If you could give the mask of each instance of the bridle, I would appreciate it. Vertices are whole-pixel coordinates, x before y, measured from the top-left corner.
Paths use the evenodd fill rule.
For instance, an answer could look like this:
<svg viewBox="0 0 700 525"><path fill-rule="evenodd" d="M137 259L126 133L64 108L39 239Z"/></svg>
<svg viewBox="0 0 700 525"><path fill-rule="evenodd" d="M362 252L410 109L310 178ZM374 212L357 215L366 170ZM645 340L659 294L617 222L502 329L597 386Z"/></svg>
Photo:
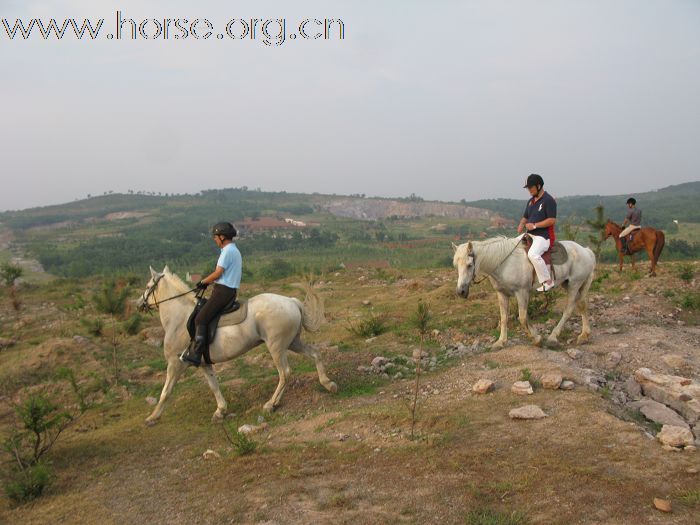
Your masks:
<svg viewBox="0 0 700 525"><path fill-rule="evenodd" d="M474 267L474 274L470 283L478 285L484 281L492 274L514 253L516 249L520 246L521 242L520 241L515 244L513 248L499 263L489 274L485 274L480 280L476 280L476 255L472 252L471 256L472 256Z"/></svg>
<svg viewBox="0 0 700 525"><path fill-rule="evenodd" d="M159 274L154 279L153 283L144 294L142 310L151 314L153 309L158 310L160 304L186 295L199 290L197 288L193 288L185 292L159 301L156 295L156 290L160 280L164 277L164 274ZM153 305L150 304L149 299L152 295L154 301ZM202 294L205 290L201 290Z"/></svg>

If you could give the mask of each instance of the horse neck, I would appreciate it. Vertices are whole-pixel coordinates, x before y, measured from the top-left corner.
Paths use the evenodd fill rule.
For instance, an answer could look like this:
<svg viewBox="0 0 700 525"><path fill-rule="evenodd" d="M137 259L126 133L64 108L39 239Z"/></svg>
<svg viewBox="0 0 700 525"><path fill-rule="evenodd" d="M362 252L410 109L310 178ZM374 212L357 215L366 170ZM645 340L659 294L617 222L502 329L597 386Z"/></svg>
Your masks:
<svg viewBox="0 0 700 525"><path fill-rule="evenodd" d="M173 329L183 325L189 315L192 311L194 305L189 295L185 295L159 304L159 313L162 325L166 333ZM182 290L174 285L171 281L164 279L158 290L158 299L162 301L171 297L181 294Z"/></svg>
<svg viewBox="0 0 700 525"><path fill-rule="evenodd" d="M520 238L514 239L507 238L496 242L474 246L474 252L477 263L477 273L484 275L490 275L502 266L506 259L512 255L516 247L513 243L520 243Z"/></svg>

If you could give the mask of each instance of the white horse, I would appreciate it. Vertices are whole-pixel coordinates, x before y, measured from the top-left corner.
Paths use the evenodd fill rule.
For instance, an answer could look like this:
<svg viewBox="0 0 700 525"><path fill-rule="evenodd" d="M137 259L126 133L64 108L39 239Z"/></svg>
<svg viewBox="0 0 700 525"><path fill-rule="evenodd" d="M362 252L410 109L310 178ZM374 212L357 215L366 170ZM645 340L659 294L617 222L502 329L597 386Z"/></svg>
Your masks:
<svg viewBox="0 0 700 525"><path fill-rule="evenodd" d="M329 379L319 353L315 348L302 342L300 336L303 328L311 332L318 330L324 318L323 300L308 286L304 286L307 294L304 304L297 299L269 293L254 296L248 302L247 318L239 325L219 327L209 349L212 362L217 363L230 360L265 342L279 373L279 382L273 395L264 405L264 410L269 412L278 406L291 372L287 354L288 350L311 357L315 362L320 382L329 392L337 392L337 385ZM178 379L187 366L180 361L179 356L190 340L186 325L195 303L194 295L186 293L191 289L166 267L160 274L151 268L151 278L144 293L138 301L139 310L158 308L162 325L165 331L164 346L164 355L167 362L167 374L160 398L153 412L146 420L147 425L154 424L161 416L164 406ZM226 414L227 404L221 392L212 367L203 362L201 367L217 402L217 408L211 421L221 421Z"/></svg>
<svg viewBox="0 0 700 525"><path fill-rule="evenodd" d="M493 346L497 349L502 348L507 340L507 326L509 298L515 296L518 303L520 323L536 346L541 344L541 337L528 321L527 309L530 293L537 286L532 267L525 250L521 247L522 235L514 238L498 237L485 240L468 242L459 246L453 245L455 251L453 262L458 271L457 294L464 298L468 297L470 284L479 276L487 276L497 294L500 310L500 337ZM568 290L568 300L561 319L547 339L548 344L557 345L560 332L576 307L582 318L582 330L578 338L578 345L586 342L590 335L590 329L587 306L587 295L594 276L596 260L593 251L572 241L560 241L569 256L565 264L554 266L557 285Z"/></svg>

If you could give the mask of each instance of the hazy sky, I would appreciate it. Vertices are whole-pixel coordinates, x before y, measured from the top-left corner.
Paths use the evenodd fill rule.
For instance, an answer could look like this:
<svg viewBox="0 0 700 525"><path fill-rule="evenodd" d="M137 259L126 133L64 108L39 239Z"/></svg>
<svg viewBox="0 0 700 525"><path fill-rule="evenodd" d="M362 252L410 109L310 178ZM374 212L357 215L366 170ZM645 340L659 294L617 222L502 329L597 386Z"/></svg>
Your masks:
<svg viewBox="0 0 700 525"><path fill-rule="evenodd" d="M426 198L451 200L526 196L522 186L528 173L542 173L548 189L556 195L627 193L700 179L700 0L578 0L308 1L304 0L216 2L101 0L26 1L0 0L0 18L29 20L34 17L106 19L98 41L78 40L70 32L61 40L8 38L0 20L0 147L2 151L0 209L15 209L63 202L108 191L196 192L201 189L242 186L288 191L399 196L415 193ZM280 46L264 46L261 35L255 40L208 39L108 40L106 34L114 31L117 8L138 22L147 18L207 18L218 35L230 19L286 18L289 33L305 18L341 18L345 25L345 40L288 40ZM239 22L231 30L242 33Z"/></svg>

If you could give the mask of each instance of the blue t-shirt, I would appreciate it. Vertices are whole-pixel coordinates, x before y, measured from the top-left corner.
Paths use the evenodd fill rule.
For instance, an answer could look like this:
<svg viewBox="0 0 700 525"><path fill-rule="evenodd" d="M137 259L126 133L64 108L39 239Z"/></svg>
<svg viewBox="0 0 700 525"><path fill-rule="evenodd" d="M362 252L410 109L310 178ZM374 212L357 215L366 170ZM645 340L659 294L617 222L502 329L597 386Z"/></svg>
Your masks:
<svg viewBox="0 0 700 525"><path fill-rule="evenodd" d="M540 199L533 203L535 198L528 200L523 216L529 223L537 223L549 218L556 218L557 214L557 206L556 202L552 196L545 191ZM547 227L543 228L539 228L529 231L530 235L535 235L550 239L553 234L553 227Z"/></svg>
<svg viewBox="0 0 700 525"><path fill-rule="evenodd" d="M221 249L221 253L217 262L217 266L224 268L224 274L214 282L228 287L238 289L240 285L242 270L242 258L238 249L234 243L230 243Z"/></svg>

